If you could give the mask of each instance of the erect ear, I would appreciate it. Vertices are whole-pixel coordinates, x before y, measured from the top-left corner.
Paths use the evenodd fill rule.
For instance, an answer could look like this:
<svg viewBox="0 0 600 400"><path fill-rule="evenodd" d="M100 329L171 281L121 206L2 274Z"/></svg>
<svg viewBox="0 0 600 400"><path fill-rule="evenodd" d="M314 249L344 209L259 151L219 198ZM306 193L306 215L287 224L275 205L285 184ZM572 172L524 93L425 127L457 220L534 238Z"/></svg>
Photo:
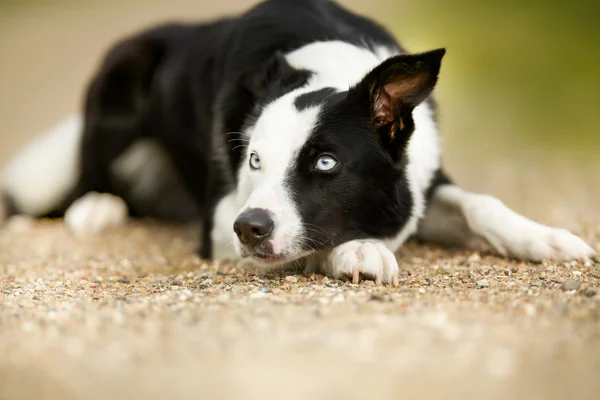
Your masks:
<svg viewBox="0 0 600 400"><path fill-rule="evenodd" d="M107 123L127 124L135 120L149 100L152 91L155 74L166 54L166 41L160 38L139 35L125 40L117 44L108 51L99 70L89 87L87 101L87 111L93 113Z"/></svg>
<svg viewBox="0 0 600 400"><path fill-rule="evenodd" d="M270 96L279 95L287 91L292 90L305 84L310 75L310 71L294 68L288 63L283 53L278 51L258 67L245 72L242 76L240 82L241 86L251 94L259 101L268 99Z"/></svg>
<svg viewBox="0 0 600 400"><path fill-rule="evenodd" d="M371 71L353 90L364 105L369 107L373 125L384 145L390 152L395 162L399 159L414 129L414 122L412 116L413 109L426 99L432 92L437 81L441 65L441 61L445 53L445 49L439 49L419 54L399 55L388 59Z"/></svg>

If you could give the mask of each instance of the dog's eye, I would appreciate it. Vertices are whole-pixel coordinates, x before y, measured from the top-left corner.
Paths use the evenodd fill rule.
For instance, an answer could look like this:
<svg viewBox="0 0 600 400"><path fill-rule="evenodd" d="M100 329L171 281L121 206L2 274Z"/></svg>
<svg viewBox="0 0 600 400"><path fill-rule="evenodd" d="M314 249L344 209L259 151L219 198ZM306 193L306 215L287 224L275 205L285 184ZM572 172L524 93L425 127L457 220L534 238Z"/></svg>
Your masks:
<svg viewBox="0 0 600 400"><path fill-rule="evenodd" d="M320 156L316 163L315 167L317 170L324 171L330 171L336 166L338 162L332 156L328 155L323 155L321 156Z"/></svg>
<svg viewBox="0 0 600 400"><path fill-rule="evenodd" d="M249 160L249 164L251 169L254 170L258 170L261 168L261 164L260 159L257 153L251 153Z"/></svg>

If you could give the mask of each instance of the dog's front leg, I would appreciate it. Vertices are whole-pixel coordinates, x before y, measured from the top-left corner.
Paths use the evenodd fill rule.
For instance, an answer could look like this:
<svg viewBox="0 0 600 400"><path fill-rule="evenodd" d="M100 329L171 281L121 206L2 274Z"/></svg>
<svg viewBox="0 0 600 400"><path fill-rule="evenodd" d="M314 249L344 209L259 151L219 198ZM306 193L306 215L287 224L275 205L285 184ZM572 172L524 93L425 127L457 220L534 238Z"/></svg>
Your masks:
<svg viewBox="0 0 600 400"><path fill-rule="evenodd" d="M502 255L524 260L541 261L546 259L559 260L584 260L594 256L594 250L581 239L566 230L549 227L530 220L506 207L500 200L488 195L467 192L452 184L444 184L436 188L424 219L420 225L418 235L422 240L462 245L470 247L479 239L483 239L495 250Z"/></svg>
<svg viewBox="0 0 600 400"><path fill-rule="evenodd" d="M319 268L323 273L336 279L346 279L351 278L353 283L358 283L361 279L372 279L378 284L384 283L398 286L398 264L394 253L386 247L382 241L374 239L367 239L365 240L353 240L340 245L322 255L320 262Z"/></svg>
<svg viewBox="0 0 600 400"><path fill-rule="evenodd" d="M237 201L237 193L232 191L220 199L217 204L212 215L212 229L210 232L211 256L216 259L229 259L234 260L240 258L235 251L233 242L235 234L233 228L234 222L240 210L240 206ZM205 223L204 229L208 229Z"/></svg>

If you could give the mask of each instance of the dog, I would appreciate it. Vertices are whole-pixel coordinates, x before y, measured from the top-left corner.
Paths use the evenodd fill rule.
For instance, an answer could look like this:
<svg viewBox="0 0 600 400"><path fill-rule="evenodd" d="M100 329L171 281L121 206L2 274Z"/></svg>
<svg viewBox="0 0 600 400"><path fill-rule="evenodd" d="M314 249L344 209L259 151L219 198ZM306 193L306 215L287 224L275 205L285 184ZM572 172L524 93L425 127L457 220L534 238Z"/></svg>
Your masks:
<svg viewBox="0 0 600 400"><path fill-rule="evenodd" d="M398 284L398 265L395 253L410 236L425 241L466 246L482 239L498 254L524 260L584 260L595 255L591 247L570 232L541 225L515 213L494 197L464 191L442 171L440 138L432 93L438 80L445 48L418 53L406 52L385 28L328 0L266 0L238 16L197 24L169 23L147 29L120 41L108 51L87 89L82 115L72 116L30 144L9 163L3 174L3 192L8 214L27 214L35 217L62 218L72 230L99 230L125 222L129 216L174 221L200 221L202 225L200 256L205 258L246 259L265 267L296 264L338 279L373 279L378 284Z"/></svg>

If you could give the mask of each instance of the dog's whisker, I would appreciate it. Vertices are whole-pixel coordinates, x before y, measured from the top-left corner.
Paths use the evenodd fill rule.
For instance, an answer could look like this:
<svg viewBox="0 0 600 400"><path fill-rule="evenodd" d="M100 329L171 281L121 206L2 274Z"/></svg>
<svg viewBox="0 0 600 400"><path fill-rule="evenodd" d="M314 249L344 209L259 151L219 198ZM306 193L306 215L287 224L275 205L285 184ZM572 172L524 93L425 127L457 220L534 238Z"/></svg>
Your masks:
<svg viewBox="0 0 600 400"><path fill-rule="evenodd" d="M233 131L225 133L228 135L238 135L245 136L249 138L250 138L250 135L246 133L240 132Z"/></svg>
<svg viewBox="0 0 600 400"><path fill-rule="evenodd" d="M242 145L238 145L233 148L232 151L237 149L240 148L248 147L248 144L240 144Z"/></svg>

